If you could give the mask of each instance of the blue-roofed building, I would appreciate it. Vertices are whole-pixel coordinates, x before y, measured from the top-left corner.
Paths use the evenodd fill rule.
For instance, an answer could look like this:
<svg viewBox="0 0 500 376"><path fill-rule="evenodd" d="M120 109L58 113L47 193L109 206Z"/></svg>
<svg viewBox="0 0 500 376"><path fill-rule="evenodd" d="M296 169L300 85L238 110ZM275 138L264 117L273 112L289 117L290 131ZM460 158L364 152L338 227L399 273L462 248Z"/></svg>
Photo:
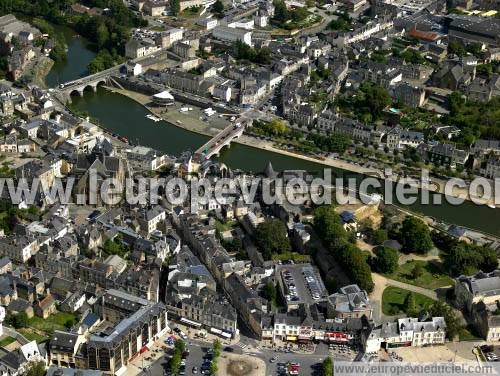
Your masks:
<svg viewBox="0 0 500 376"><path fill-rule="evenodd" d="M451 236L452 236L459 239L465 237L466 235L466 229L462 227L455 225L451 225L448 229L447 233Z"/></svg>
<svg viewBox="0 0 500 376"><path fill-rule="evenodd" d="M84 325L88 330L92 330L96 324L97 325L100 321L100 320L99 316L91 312L88 312L86 316L82 319L82 325Z"/></svg>
<svg viewBox="0 0 500 376"><path fill-rule="evenodd" d="M344 227L347 231L357 231L357 221L356 217L353 212L347 211L343 211L340 215L341 220Z"/></svg>

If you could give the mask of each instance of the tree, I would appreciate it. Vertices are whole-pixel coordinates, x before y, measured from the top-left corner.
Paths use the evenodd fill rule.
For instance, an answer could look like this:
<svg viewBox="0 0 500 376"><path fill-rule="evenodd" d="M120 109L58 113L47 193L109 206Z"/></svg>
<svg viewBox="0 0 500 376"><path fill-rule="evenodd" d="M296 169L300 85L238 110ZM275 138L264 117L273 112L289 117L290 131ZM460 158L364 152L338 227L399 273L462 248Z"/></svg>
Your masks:
<svg viewBox="0 0 500 376"><path fill-rule="evenodd" d="M269 124L270 128L272 129L272 133L275 135L281 135L286 133L287 131L288 133L288 128L285 123L281 120L277 119L273 119Z"/></svg>
<svg viewBox="0 0 500 376"><path fill-rule="evenodd" d="M98 27L96 31L96 41L97 47L99 50L103 48L107 44L109 37L109 32L105 24L106 23L101 23Z"/></svg>
<svg viewBox="0 0 500 376"><path fill-rule="evenodd" d="M381 244L388 239L388 234L387 230L383 229L376 229L378 230L374 230L370 237L371 243L375 245L379 245Z"/></svg>
<svg viewBox="0 0 500 376"><path fill-rule="evenodd" d="M333 370L333 362L331 358L332 357L328 357L323 361L322 368L322 375L325 376L332 376L334 375Z"/></svg>
<svg viewBox="0 0 500 376"><path fill-rule="evenodd" d="M333 205L325 205L320 207L315 210L313 215L314 219L314 228L327 248L335 248L344 244L347 240L347 233L341 223L340 216L335 211L335 206Z"/></svg>
<svg viewBox="0 0 500 376"><path fill-rule="evenodd" d="M404 305L404 312L409 316L414 316L418 313L415 298L413 292L409 292L406 296L405 298Z"/></svg>
<svg viewBox="0 0 500 376"><path fill-rule="evenodd" d="M216 1L213 5L212 9L214 13L221 14L224 10L224 6L221 0L216 0Z"/></svg>
<svg viewBox="0 0 500 376"><path fill-rule="evenodd" d="M449 305L442 301L436 301L429 309L429 313L434 317L443 317L446 323L446 331L448 339L453 340L462 328L462 326L459 319L452 308Z"/></svg>
<svg viewBox="0 0 500 376"><path fill-rule="evenodd" d="M69 332L71 328L76 324L76 320L73 318L72 318L68 320L64 323L65 328L66 328Z"/></svg>
<svg viewBox="0 0 500 376"><path fill-rule="evenodd" d="M264 286L262 292L265 298L273 304L273 306L276 306L277 298L277 291L276 287L272 281L268 281Z"/></svg>
<svg viewBox="0 0 500 376"><path fill-rule="evenodd" d="M333 294L337 289L338 287L337 282L334 278L330 276L326 276L325 281L325 286L329 294Z"/></svg>
<svg viewBox="0 0 500 376"><path fill-rule="evenodd" d="M177 351L182 354L185 351L186 347L185 342L181 339L177 339L174 345L175 351Z"/></svg>
<svg viewBox="0 0 500 376"><path fill-rule="evenodd" d="M170 360L169 367L170 365L170 370L172 374L176 374L179 372L181 364L182 359L181 355L182 354L177 351L176 350Z"/></svg>
<svg viewBox="0 0 500 376"><path fill-rule="evenodd" d="M415 217L411 216L407 216L402 223L402 227L400 231L400 236L403 248L406 252L413 252L422 254L426 254L433 246L428 226L421 220Z"/></svg>
<svg viewBox="0 0 500 376"><path fill-rule="evenodd" d="M478 264L479 269L485 272L490 272L496 269L498 265L498 259L496 251L488 247L484 247L476 246L477 251L480 256L480 260Z"/></svg>
<svg viewBox="0 0 500 376"><path fill-rule="evenodd" d="M289 18L290 17L289 12L285 3L283 0L275 0L273 3L275 10L274 19L280 22L286 22Z"/></svg>
<svg viewBox="0 0 500 376"><path fill-rule="evenodd" d="M64 44L57 42L56 43L49 53L49 57L55 62L61 62L66 60L66 55L67 57L65 46Z"/></svg>
<svg viewBox="0 0 500 376"><path fill-rule="evenodd" d="M412 270L412 277L414 280L420 278L423 274L424 270L421 264L420 263L416 263Z"/></svg>
<svg viewBox="0 0 500 376"><path fill-rule="evenodd" d="M219 356L221 352L222 348L222 345L220 340L219 339L215 339L213 343L213 357L215 358Z"/></svg>
<svg viewBox="0 0 500 376"><path fill-rule="evenodd" d="M258 226L255 233L256 244L262 252L265 259L270 259L273 254L279 254L292 251L289 238L287 236L287 229L283 222L277 219L268 219L260 224Z"/></svg>
<svg viewBox="0 0 500 376"><path fill-rule="evenodd" d="M391 274L397 269L398 265L399 255L398 251L391 248L385 247L378 247L375 252L376 256L377 256L375 261L378 270L383 273Z"/></svg>
<svg viewBox="0 0 500 376"><path fill-rule="evenodd" d="M374 284L372 278L371 270L367 262L366 256L362 252L360 249L351 244L348 244L340 249L337 257L348 277L361 288L369 292L373 291Z"/></svg>
<svg viewBox="0 0 500 376"><path fill-rule="evenodd" d="M379 85L369 84L363 84L361 89L365 94L364 104L370 111L374 119L379 119L384 109L391 104L392 100L387 90Z"/></svg>
<svg viewBox="0 0 500 376"><path fill-rule="evenodd" d="M339 215L336 213L334 205L325 205L316 209L313 214L314 220L314 228L326 248L335 258L344 269L349 278L361 288L371 292L374 286L371 274L371 269L367 262L367 258L360 249L348 242L348 233L342 226Z"/></svg>
<svg viewBox="0 0 500 376"><path fill-rule="evenodd" d="M175 16L179 14L180 12L180 0L170 0L170 8L171 14Z"/></svg>
<svg viewBox="0 0 500 376"><path fill-rule="evenodd" d="M108 255L117 255L123 257L127 251L127 246L123 244L120 236L118 236L114 239L109 239L103 244L102 248L103 252L107 254Z"/></svg>
<svg viewBox="0 0 500 376"><path fill-rule="evenodd" d="M448 44L448 53L450 54L454 54L460 57L465 55L466 51L465 49L458 41L454 40L450 40Z"/></svg>
<svg viewBox="0 0 500 376"><path fill-rule="evenodd" d="M36 361L34 362L30 362L27 368L23 374L26 376L43 376L46 374L45 365L43 361Z"/></svg>
<svg viewBox="0 0 500 376"><path fill-rule="evenodd" d="M472 274L479 270L486 272L490 272L496 269L498 265L498 261L496 252L490 248L473 245L462 242L457 242L448 251L444 250L443 255L444 263L451 276L466 275Z"/></svg>
<svg viewBox="0 0 500 376"><path fill-rule="evenodd" d="M25 312L21 312L19 313L11 316L10 320L6 321L16 329L23 328L27 327L29 323L29 319L26 313Z"/></svg>
<svg viewBox="0 0 500 376"><path fill-rule="evenodd" d="M215 375L217 372L218 370L217 361L216 357L215 359L214 357L210 363L210 365L209 370L211 375Z"/></svg>

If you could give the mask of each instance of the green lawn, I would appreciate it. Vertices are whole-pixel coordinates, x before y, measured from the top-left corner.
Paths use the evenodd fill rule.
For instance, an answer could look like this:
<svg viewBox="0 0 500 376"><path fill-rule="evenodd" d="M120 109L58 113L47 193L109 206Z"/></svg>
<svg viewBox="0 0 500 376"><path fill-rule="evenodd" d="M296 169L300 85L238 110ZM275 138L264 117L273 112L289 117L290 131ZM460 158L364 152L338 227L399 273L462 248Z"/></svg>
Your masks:
<svg viewBox="0 0 500 376"><path fill-rule="evenodd" d="M384 290L382 298L382 310L384 314L389 315L396 315L401 313L405 313L404 310L405 309L404 304L406 298L410 291L402 289L395 287L389 286ZM435 301L421 294L413 293L415 300L416 306L418 310L426 308Z"/></svg>
<svg viewBox="0 0 500 376"><path fill-rule="evenodd" d="M429 289L433 290L437 288L453 285L454 282L452 278L445 274L442 269L442 264L436 260L430 261L421 261L413 260L399 266L395 272L387 276L388 278ZM413 280L412 272L416 264L422 265L423 273L419 278Z"/></svg>
<svg viewBox="0 0 500 376"><path fill-rule="evenodd" d="M43 332L47 333L51 333L55 330L66 330L65 326L67 322L77 322L78 319L76 315L70 313L62 312L58 312L50 316L46 320L35 316L29 319L29 323L28 326L36 329Z"/></svg>
<svg viewBox="0 0 500 376"><path fill-rule="evenodd" d="M8 336L3 338L0 341L0 347L4 347L16 341L16 339L12 337Z"/></svg>
<svg viewBox="0 0 500 376"><path fill-rule="evenodd" d="M43 342L49 339L49 336L44 336L34 332L34 331L29 328L22 328L16 330L23 335L27 340L31 341L35 340L38 343Z"/></svg>
<svg viewBox="0 0 500 376"><path fill-rule="evenodd" d="M218 232L222 233L226 231L230 230L235 226L237 222L234 220L228 220L224 222L217 220L215 225Z"/></svg>
<svg viewBox="0 0 500 376"><path fill-rule="evenodd" d="M483 339L479 337L476 336L472 327L468 326L463 328L459 331L459 340L462 341L482 341Z"/></svg>
<svg viewBox="0 0 500 376"><path fill-rule="evenodd" d="M311 262L310 261L311 257L308 255L302 254L295 252L284 252L286 253L277 254L273 254L272 256L272 260L279 260L283 261L292 260L297 263Z"/></svg>

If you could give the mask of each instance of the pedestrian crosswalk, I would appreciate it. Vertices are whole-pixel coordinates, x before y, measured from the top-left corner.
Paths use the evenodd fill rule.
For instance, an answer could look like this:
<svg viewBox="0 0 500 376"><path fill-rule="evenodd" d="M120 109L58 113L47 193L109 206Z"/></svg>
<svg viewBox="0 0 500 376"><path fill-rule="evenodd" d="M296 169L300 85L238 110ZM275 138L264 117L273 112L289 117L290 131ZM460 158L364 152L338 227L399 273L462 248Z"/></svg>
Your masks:
<svg viewBox="0 0 500 376"><path fill-rule="evenodd" d="M236 345L242 348L243 349L245 349L247 346L247 344L240 342Z"/></svg>

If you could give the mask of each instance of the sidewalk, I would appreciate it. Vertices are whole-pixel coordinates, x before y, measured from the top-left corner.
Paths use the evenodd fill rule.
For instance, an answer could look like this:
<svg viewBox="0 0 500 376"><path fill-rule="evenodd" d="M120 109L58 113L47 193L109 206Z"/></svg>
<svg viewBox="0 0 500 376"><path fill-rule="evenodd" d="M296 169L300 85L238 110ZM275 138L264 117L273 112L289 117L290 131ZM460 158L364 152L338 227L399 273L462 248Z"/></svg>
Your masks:
<svg viewBox="0 0 500 376"><path fill-rule="evenodd" d="M207 333L206 337L202 338L196 336L199 330L182 324L177 322L171 322L171 326L172 328L176 327L180 329L188 335L188 339L196 340L201 342L205 342L211 345L217 338L221 343L222 345L229 346L235 345L240 342L240 336L238 335L232 339L227 339L216 335L212 333L208 332Z"/></svg>
<svg viewBox="0 0 500 376"><path fill-rule="evenodd" d="M307 344L298 344L279 340L275 340L273 344L269 344L269 341L265 341L268 343L259 346L260 349L264 349L272 351L283 352L291 352L301 354L315 354L317 345L313 343Z"/></svg>
<svg viewBox="0 0 500 376"><path fill-rule="evenodd" d="M128 364L126 370L119 376L135 376L141 373L144 369L148 367L165 355L166 350L172 349L174 347L166 345L166 341L168 337L173 335L168 330L165 334L153 342L152 346L148 346L149 350L141 354L138 354L137 357Z"/></svg>

